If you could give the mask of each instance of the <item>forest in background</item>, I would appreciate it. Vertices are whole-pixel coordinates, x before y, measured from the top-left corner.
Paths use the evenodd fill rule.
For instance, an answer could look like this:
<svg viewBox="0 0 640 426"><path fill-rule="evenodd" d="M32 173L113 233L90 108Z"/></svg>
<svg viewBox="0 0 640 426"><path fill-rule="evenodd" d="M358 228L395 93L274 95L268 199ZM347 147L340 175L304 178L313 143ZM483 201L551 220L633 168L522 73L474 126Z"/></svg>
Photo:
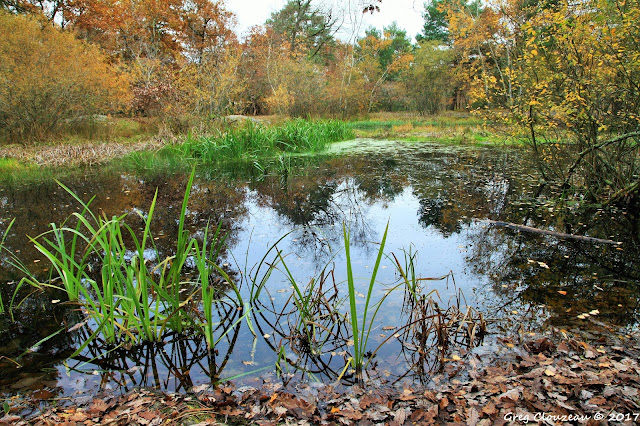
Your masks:
<svg viewBox="0 0 640 426"><path fill-rule="evenodd" d="M395 22L381 31L371 28L351 44L336 37L341 20L315 0L292 0L241 40L234 33L234 16L220 0L0 0L0 58L0 138L9 142L39 141L98 115L157 117L178 133L216 117L235 114L349 118L377 111L411 111L431 115L449 109L479 112L494 121L504 121L520 135L526 135L538 159L541 176L563 189L587 188L586 195L596 201L618 200L639 193L637 142L640 135L640 11L639 0L587 0L574 3L560 0L432 0L424 4L424 27L415 44ZM358 12L383 13L389 3L363 4Z"/></svg>

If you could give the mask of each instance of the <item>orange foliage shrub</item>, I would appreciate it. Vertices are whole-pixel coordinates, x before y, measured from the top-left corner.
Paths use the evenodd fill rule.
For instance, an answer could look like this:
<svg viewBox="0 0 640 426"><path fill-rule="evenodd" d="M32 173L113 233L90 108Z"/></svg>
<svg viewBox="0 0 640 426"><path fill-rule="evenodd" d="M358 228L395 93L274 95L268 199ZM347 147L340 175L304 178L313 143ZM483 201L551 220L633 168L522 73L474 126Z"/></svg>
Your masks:
<svg viewBox="0 0 640 426"><path fill-rule="evenodd" d="M46 138L69 124L98 113L109 113L120 109L129 102L128 80L117 72L97 47L81 42L72 34L50 25L43 26L34 19L0 12L0 66L0 137L6 140L27 141Z"/></svg>

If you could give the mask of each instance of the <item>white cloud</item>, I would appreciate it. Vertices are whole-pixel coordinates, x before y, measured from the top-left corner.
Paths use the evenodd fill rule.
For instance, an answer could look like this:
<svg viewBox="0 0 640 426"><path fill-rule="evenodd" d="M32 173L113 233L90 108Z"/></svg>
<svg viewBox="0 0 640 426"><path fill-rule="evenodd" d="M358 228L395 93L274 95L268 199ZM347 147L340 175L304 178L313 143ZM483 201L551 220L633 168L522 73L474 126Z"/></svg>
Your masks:
<svg viewBox="0 0 640 426"><path fill-rule="evenodd" d="M406 30L409 37L414 37L422 30L423 20L424 2L420 0L384 0L378 4L381 11L373 13L362 13L363 5L363 0L326 0L316 1L315 5L326 8L330 6L335 16L340 17L343 22L343 28L337 37L347 41L355 30L361 36L366 28L373 26L381 30L396 20L399 27ZM286 0L226 0L227 8L235 13L239 24L237 29L238 35L243 36L252 26L263 24L270 16L274 12L279 10L286 4Z"/></svg>

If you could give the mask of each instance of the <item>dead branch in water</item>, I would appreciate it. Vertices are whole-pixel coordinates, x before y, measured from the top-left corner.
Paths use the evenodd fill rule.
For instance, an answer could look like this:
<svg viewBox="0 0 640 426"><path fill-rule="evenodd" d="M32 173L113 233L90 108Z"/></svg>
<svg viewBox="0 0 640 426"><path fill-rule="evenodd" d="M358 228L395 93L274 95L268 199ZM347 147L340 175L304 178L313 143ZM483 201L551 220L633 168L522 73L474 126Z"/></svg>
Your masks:
<svg viewBox="0 0 640 426"><path fill-rule="evenodd" d="M579 235L569 234L526 226L508 222L486 219L484 220L497 226L501 226L520 231L535 233L554 236L559 238L572 239L596 243L619 245L623 243L611 240Z"/></svg>

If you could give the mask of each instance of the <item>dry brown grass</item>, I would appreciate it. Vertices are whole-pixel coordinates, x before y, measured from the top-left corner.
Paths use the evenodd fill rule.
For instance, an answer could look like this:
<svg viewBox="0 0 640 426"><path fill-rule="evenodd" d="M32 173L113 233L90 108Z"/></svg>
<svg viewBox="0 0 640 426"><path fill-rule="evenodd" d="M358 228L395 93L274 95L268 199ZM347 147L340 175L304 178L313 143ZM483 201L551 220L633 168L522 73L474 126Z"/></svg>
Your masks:
<svg viewBox="0 0 640 426"><path fill-rule="evenodd" d="M41 145L26 146L15 144L0 147L0 158L9 158L24 162L42 166L83 165L90 165L102 163L115 158L120 158L132 152L158 149L165 144L164 138L152 138L143 141L126 143L118 142L87 142L71 144Z"/></svg>

